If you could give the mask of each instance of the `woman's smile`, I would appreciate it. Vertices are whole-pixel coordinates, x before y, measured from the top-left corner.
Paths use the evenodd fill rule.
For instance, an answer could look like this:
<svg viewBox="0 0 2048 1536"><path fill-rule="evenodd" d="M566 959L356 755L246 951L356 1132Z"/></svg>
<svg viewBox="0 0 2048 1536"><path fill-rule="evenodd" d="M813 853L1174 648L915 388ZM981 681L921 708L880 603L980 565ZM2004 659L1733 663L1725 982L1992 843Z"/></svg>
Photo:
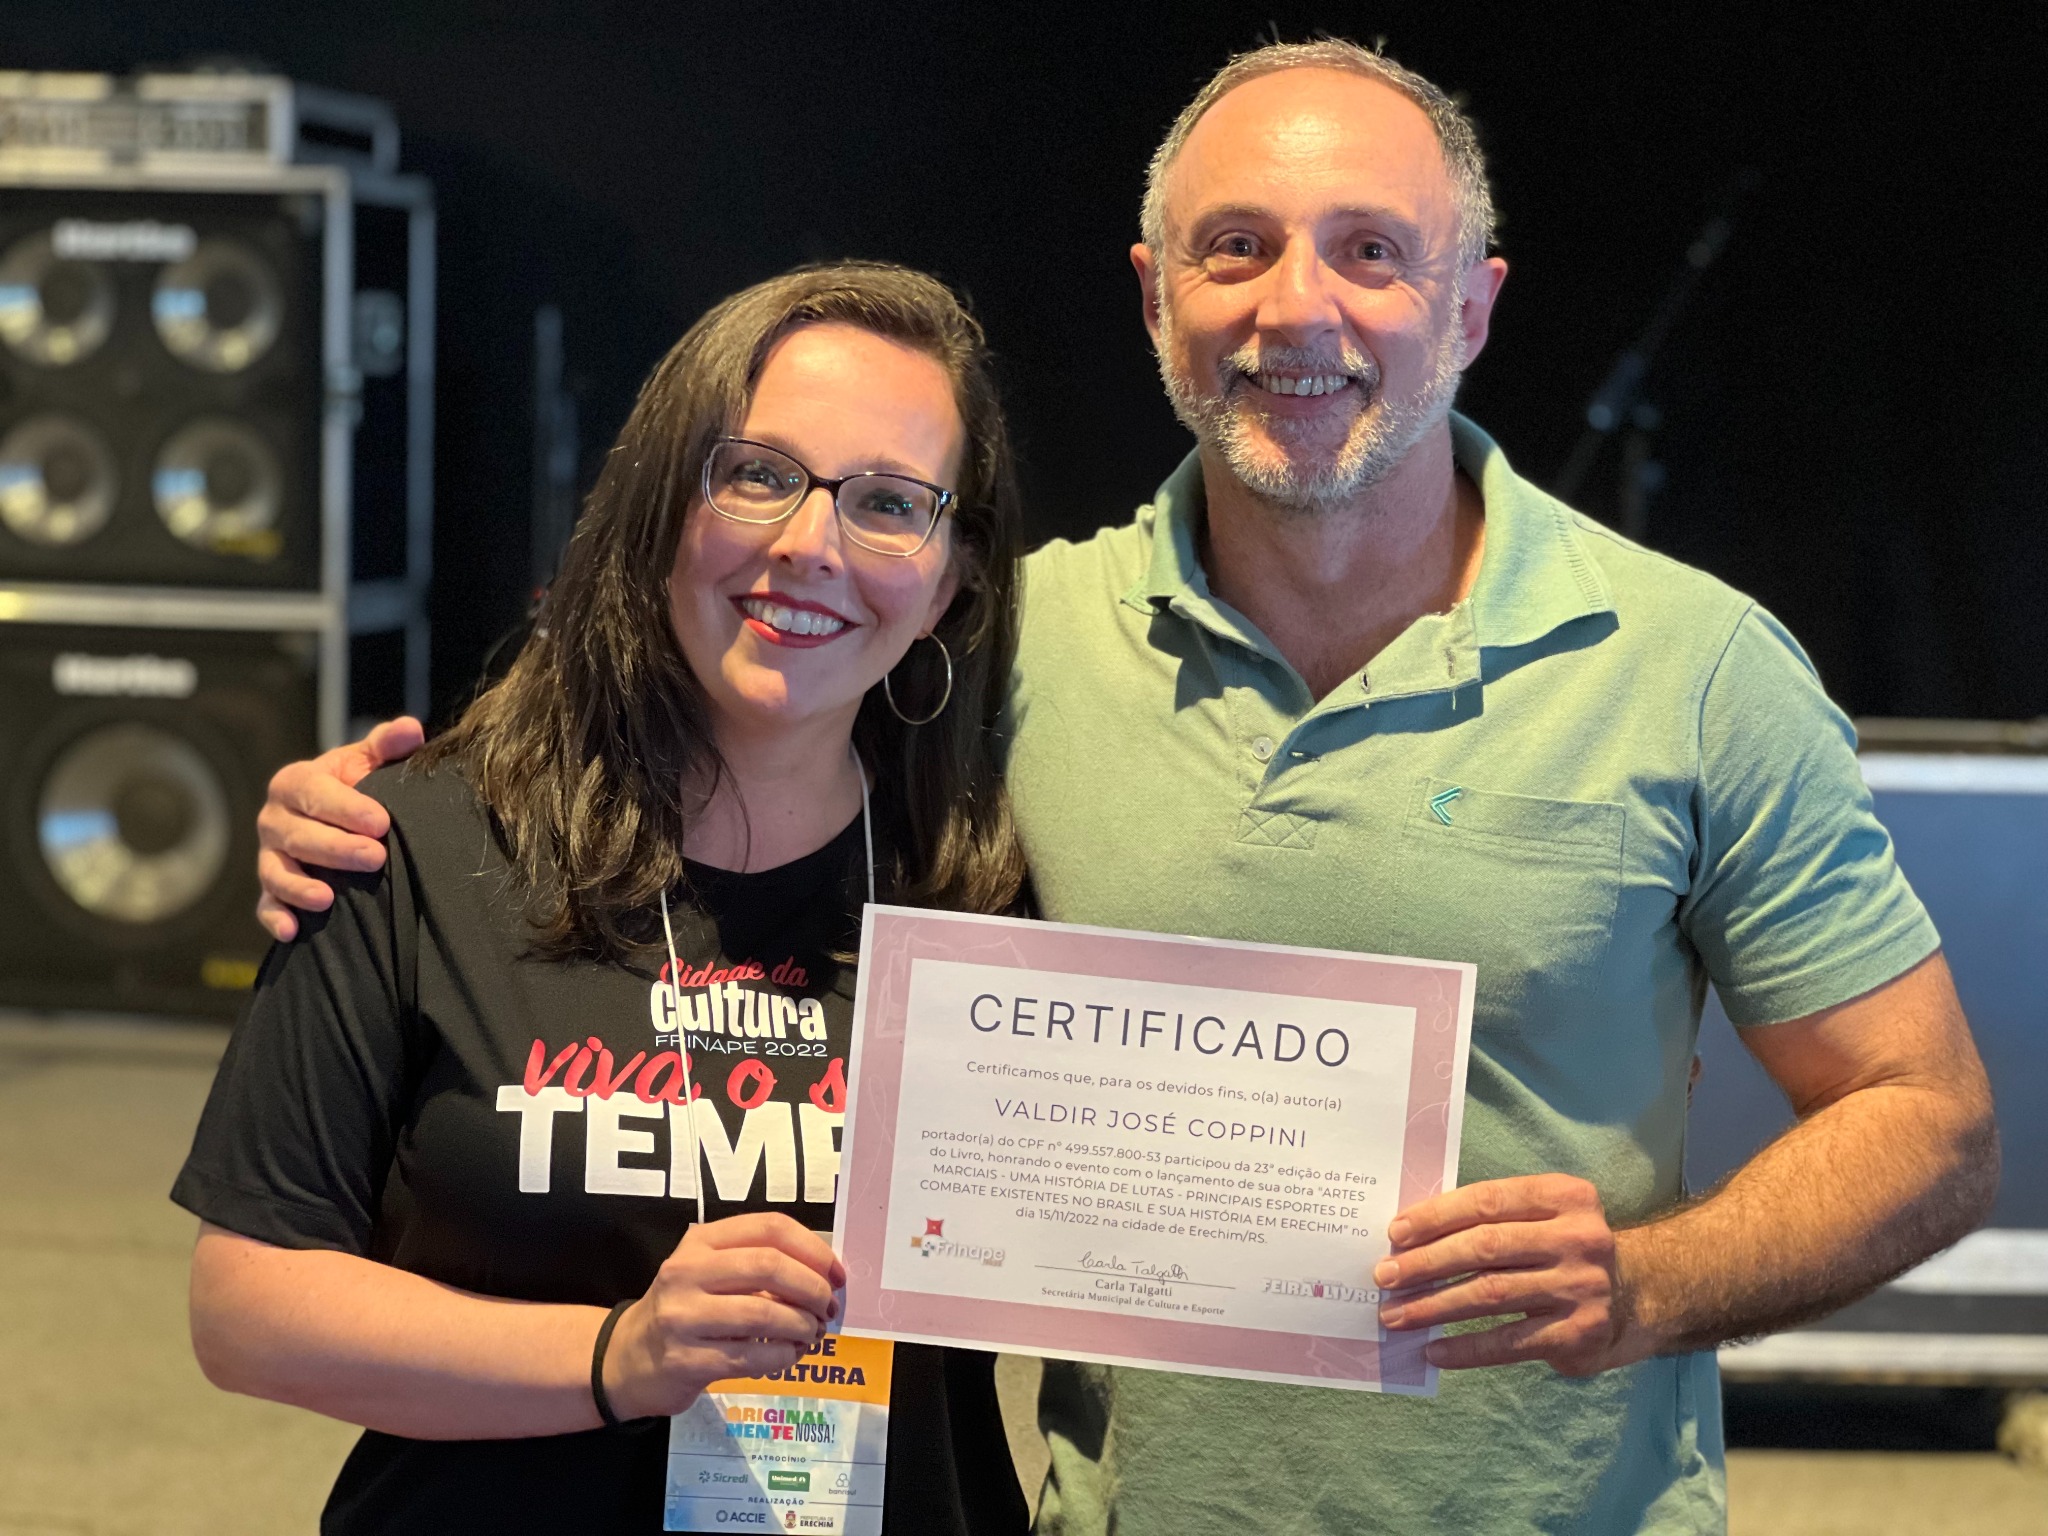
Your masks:
<svg viewBox="0 0 2048 1536"><path fill-rule="evenodd" d="M731 600L744 617L744 627L758 638L772 644L802 648L824 646L859 625L827 606L774 591L739 595Z"/></svg>

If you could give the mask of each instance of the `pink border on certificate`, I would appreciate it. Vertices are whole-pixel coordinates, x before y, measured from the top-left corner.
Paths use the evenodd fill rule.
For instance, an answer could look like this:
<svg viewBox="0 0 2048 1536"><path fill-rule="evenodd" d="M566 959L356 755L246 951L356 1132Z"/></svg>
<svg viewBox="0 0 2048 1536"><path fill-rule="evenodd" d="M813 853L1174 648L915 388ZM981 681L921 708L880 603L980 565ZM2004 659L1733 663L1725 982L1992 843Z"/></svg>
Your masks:
<svg viewBox="0 0 2048 1536"><path fill-rule="evenodd" d="M1401 1334L1381 1343L884 1289L880 1284L912 964L919 958L1235 989L1246 988L1245 957L1257 955L1256 990L1415 1009L1416 1018L1398 1209L1456 1183L1451 1105L1465 1090L1461 1038L1467 1033L1473 970L1469 965L1140 934L1036 922L873 906L867 908L859 982L863 1005L855 1049L841 1202L861 1220L842 1223L848 1282L847 1326L856 1331L1180 1369L1416 1392L1433 1390L1435 1370L1422 1357L1428 1334Z"/></svg>

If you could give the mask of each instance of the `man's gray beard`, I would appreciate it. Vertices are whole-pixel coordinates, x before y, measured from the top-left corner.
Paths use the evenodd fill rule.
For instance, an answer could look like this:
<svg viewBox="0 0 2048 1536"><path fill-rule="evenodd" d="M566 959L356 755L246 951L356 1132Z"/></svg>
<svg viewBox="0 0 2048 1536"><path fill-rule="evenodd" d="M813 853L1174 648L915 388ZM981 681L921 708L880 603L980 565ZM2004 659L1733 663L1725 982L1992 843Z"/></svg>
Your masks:
<svg viewBox="0 0 2048 1536"><path fill-rule="evenodd" d="M1192 377L1176 368L1171 308L1161 303L1158 351L1160 372L1176 416L1203 448L1219 454L1237 479L1256 498L1281 510L1318 513L1341 507L1390 476L1419 441L1449 415L1467 361L1462 331L1454 322L1439 339L1428 383L1416 395L1390 400L1380 392L1380 373L1374 361L1346 345L1342 359L1309 353L1281 354L1252 342L1222 364L1213 392L1199 391ZM1287 422L1269 418L1267 432L1284 450L1277 456L1256 446L1249 417L1256 408L1246 394L1245 374L1261 363L1295 372L1351 375L1367 399L1335 457L1305 464L1286 451Z"/></svg>

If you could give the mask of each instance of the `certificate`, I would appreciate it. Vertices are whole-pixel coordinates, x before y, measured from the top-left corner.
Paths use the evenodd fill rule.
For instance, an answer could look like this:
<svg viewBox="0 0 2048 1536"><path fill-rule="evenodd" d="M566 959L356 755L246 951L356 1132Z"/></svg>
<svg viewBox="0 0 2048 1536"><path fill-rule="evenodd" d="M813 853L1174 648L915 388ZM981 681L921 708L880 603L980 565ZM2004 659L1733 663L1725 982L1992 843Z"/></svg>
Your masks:
<svg viewBox="0 0 2048 1536"><path fill-rule="evenodd" d="M1398 1210L1455 1184L1474 990L1473 966L870 905L864 924L834 1240L849 1270L843 1327L856 1334L1349 1389L1433 1394L1437 1375L1422 1357L1428 1334L1382 1332L1371 1268L1390 1250L1385 1227Z"/></svg>

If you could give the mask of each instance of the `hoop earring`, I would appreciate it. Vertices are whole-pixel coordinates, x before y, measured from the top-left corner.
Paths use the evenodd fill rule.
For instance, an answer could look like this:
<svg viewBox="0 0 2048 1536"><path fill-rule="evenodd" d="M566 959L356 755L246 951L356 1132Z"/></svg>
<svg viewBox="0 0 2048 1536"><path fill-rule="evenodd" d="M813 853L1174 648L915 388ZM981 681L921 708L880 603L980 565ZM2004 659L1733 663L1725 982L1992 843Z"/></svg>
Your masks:
<svg viewBox="0 0 2048 1536"><path fill-rule="evenodd" d="M889 675L885 674L883 681L885 697L889 707L898 720L907 725L915 727L933 722L943 713L949 702L954 683L954 672L949 650L934 632L924 637L931 640L940 650L945 670L944 690L938 705L925 717L914 719L905 715L894 699Z"/></svg>

